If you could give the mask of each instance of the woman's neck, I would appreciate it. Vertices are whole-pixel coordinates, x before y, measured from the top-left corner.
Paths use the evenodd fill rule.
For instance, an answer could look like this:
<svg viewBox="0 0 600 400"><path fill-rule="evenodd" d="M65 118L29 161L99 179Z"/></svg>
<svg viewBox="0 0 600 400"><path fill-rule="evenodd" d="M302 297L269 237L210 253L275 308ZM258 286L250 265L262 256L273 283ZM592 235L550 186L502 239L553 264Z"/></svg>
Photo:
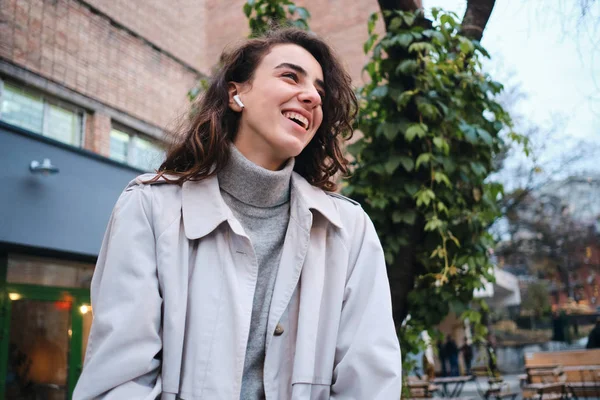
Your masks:
<svg viewBox="0 0 600 400"><path fill-rule="evenodd" d="M280 170L273 171L256 164L247 158L232 144L230 147L230 159L226 166L219 172L218 176L219 184L222 190L244 203L260 207L270 207L282 204L289 200L290 190L290 180L294 165L294 158L290 159Z"/></svg>

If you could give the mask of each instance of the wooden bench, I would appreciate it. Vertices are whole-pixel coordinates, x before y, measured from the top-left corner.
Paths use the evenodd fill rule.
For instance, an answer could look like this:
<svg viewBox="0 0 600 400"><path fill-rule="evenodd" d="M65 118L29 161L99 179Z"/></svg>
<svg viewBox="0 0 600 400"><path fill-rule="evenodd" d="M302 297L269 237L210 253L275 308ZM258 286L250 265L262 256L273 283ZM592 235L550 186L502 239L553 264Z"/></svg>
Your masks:
<svg viewBox="0 0 600 400"><path fill-rule="evenodd" d="M523 386L523 399L542 400L567 400L573 398L573 393L570 387L565 382L557 382L555 383L537 383L527 384Z"/></svg>
<svg viewBox="0 0 600 400"><path fill-rule="evenodd" d="M532 384L550 384L555 383L559 384L564 383L569 392L576 397L600 397L600 349L587 349L580 350L528 353L525 356L525 367L527 374L527 383L526 387Z"/></svg>

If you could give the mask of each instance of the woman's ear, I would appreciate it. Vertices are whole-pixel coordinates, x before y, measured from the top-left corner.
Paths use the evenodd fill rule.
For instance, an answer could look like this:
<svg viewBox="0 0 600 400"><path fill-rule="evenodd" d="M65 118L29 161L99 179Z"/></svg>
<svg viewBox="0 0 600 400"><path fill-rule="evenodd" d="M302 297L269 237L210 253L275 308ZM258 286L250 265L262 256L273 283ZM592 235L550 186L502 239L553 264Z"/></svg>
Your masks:
<svg viewBox="0 0 600 400"><path fill-rule="evenodd" d="M244 105L239 95L240 91L241 85L231 81L228 85L228 89L229 99L228 103L230 108L231 109L236 112L240 112L244 109Z"/></svg>

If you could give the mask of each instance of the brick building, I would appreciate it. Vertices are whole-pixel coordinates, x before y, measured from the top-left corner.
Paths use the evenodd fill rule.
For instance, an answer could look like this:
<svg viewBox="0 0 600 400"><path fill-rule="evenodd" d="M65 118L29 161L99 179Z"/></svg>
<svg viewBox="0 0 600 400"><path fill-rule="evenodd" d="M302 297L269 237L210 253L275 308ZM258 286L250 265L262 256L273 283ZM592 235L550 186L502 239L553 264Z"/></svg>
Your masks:
<svg viewBox="0 0 600 400"><path fill-rule="evenodd" d="M31 397L70 398L81 367L92 315L89 303L89 285L104 230L112 208L123 187L134 177L157 166L163 155L164 132L184 114L188 104L187 93L216 62L222 49L247 35L247 22L242 10L243 1L189 0L160 1L86 0L1 0L0 5L0 157L2 161L0 207L0 328L6 334L0 335L0 400ZM369 15L378 10L377 1L297 1L311 11L311 29L327 38L341 56L357 85L365 58L361 45L367 39L366 22Z"/></svg>

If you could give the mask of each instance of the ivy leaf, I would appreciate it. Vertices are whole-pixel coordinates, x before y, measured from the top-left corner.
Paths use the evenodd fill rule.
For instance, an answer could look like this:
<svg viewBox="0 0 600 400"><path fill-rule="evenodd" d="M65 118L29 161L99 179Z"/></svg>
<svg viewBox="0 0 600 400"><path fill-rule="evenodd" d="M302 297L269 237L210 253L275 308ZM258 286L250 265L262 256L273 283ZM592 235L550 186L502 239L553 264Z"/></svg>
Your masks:
<svg viewBox="0 0 600 400"><path fill-rule="evenodd" d="M410 225L414 225L416 221L417 213L413 210L405 210L403 211L397 210L393 212L392 216L392 220L394 223L398 223L403 222Z"/></svg>
<svg viewBox="0 0 600 400"><path fill-rule="evenodd" d="M435 199L435 194L431 189L427 188L424 188L415 193L416 203L418 207L422 206L423 205L427 206L429 205L431 201Z"/></svg>
<svg viewBox="0 0 600 400"><path fill-rule="evenodd" d="M309 27L306 21L302 19L298 19L293 21L292 24L297 27L304 30L308 30L309 28Z"/></svg>
<svg viewBox="0 0 600 400"><path fill-rule="evenodd" d="M295 10L298 14L300 18L306 20L310 19L311 16L309 11L304 7L295 7Z"/></svg>
<svg viewBox="0 0 600 400"><path fill-rule="evenodd" d="M415 14L405 13L403 17L404 21L408 26L412 26L416 18L416 16Z"/></svg>
<svg viewBox="0 0 600 400"><path fill-rule="evenodd" d="M373 32L375 28L379 15L377 12L375 12L371 14L368 20L368 33L370 36Z"/></svg>
<svg viewBox="0 0 600 400"><path fill-rule="evenodd" d="M407 33L403 33L395 37L393 41L394 44L398 44L403 47L405 48L409 46L412 42L413 41L413 37L411 34Z"/></svg>
<svg viewBox="0 0 600 400"><path fill-rule="evenodd" d="M459 39L459 47L461 52L466 54L470 54L474 51L475 47L472 42L469 39L462 37L460 38Z"/></svg>
<svg viewBox="0 0 600 400"><path fill-rule="evenodd" d="M411 196L415 196L419 189L419 186L413 183L406 183L404 186L404 190Z"/></svg>
<svg viewBox="0 0 600 400"><path fill-rule="evenodd" d="M244 14L245 14L247 18L249 18L252 12L252 5L250 2L250 1L245 4L244 4L243 8Z"/></svg>
<svg viewBox="0 0 600 400"><path fill-rule="evenodd" d="M424 102L420 102L418 105L418 111L426 117L431 119L435 119L439 114L439 112L437 108L433 105L429 103Z"/></svg>
<svg viewBox="0 0 600 400"><path fill-rule="evenodd" d="M430 220L427 221L425 226L424 229L426 231L433 231L438 229L442 227L443 225L443 221L438 218L437 216L433 216Z"/></svg>
<svg viewBox="0 0 600 400"><path fill-rule="evenodd" d="M401 161L400 156L394 155L392 155L385 164L385 169L387 173L391 175L398 167L400 165Z"/></svg>
<svg viewBox="0 0 600 400"><path fill-rule="evenodd" d="M391 20L388 28L390 32L394 32L398 30L402 27L403 23L403 21L401 18L397 17L396 17Z"/></svg>
<svg viewBox="0 0 600 400"><path fill-rule="evenodd" d="M347 146L346 145L346 150L352 155L356 158L360 155L362 151L365 147L367 143L365 142L364 138L360 138L355 142Z"/></svg>
<svg viewBox="0 0 600 400"><path fill-rule="evenodd" d="M486 130L481 128L477 128L476 131L478 135L486 144L490 146L493 144L493 140L491 135Z"/></svg>
<svg viewBox="0 0 600 400"><path fill-rule="evenodd" d="M377 98L381 98L386 96L388 92L388 87L387 85L383 85L377 87L371 91L371 96Z"/></svg>
<svg viewBox="0 0 600 400"><path fill-rule="evenodd" d="M387 139L391 141L395 139L398 133L400 128L398 124L385 122L382 126L382 129L383 133Z"/></svg>
<svg viewBox="0 0 600 400"><path fill-rule="evenodd" d="M473 41L474 46L484 57L489 59L490 57L490 55L480 43L479 41Z"/></svg>
<svg viewBox="0 0 600 400"><path fill-rule="evenodd" d="M405 136L406 140L410 142L417 136L421 138L425 136L427 132L427 126L424 124L418 123L420 124L413 124L408 127L405 133Z"/></svg>
<svg viewBox="0 0 600 400"><path fill-rule="evenodd" d="M425 164L427 164L432 158L432 154L430 153L422 153L424 154L420 154L417 158L415 167L418 169L420 165Z"/></svg>
<svg viewBox="0 0 600 400"><path fill-rule="evenodd" d="M478 176L483 176L487 174L487 170L481 163L475 162L471 162L470 165L472 171Z"/></svg>
<svg viewBox="0 0 600 400"><path fill-rule="evenodd" d="M476 128L472 126L464 121L459 122L459 128L463 133L467 141L473 144L477 144L477 135Z"/></svg>
<svg viewBox="0 0 600 400"><path fill-rule="evenodd" d="M454 28L455 27L457 27L457 23L455 19L450 15L449 14L445 14L440 17L440 21L443 25L447 24Z"/></svg>
<svg viewBox="0 0 600 400"><path fill-rule="evenodd" d="M443 183L448 187L452 187L452 186L447 175L442 172L438 171L437 170L434 174L434 180L439 183Z"/></svg>
<svg viewBox="0 0 600 400"><path fill-rule="evenodd" d="M438 202L437 204L437 208L440 213L442 212L446 214L447 216L449 213L449 211L445 204L442 202Z"/></svg>
<svg viewBox="0 0 600 400"><path fill-rule="evenodd" d="M408 59L401 62L396 69L396 70L397 75L399 72L405 75L409 75L416 71L418 67L418 64L416 60L412 60Z"/></svg>
<svg viewBox="0 0 600 400"><path fill-rule="evenodd" d="M408 50L410 53L419 52L424 52L428 51L429 52L433 52L435 49L433 45L429 43L425 42L415 42L417 43L413 43L409 46Z"/></svg>
<svg viewBox="0 0 600 400"><path fill-rule="evenodd" d="M433 142L436 148L437 148L446 152L446 149L449 147L447 141L442 137L437 136L439 137L433 137Z"/></svg>
<svg viewBox="0 0 600 400"><path fill-rule="evenodd" d="M411 157L406 156L402 155L404 156L400 156L400 161L403 167L407 172L411 172L414 168L414 162Z"/></svg>
<svg viewBox="0 0 600 400"><path fill-rule="evenodd" d="M363 47L364 53L367 54L373 46L378 37L378 35L376 34L371 34L365 43Z"/></svg>

